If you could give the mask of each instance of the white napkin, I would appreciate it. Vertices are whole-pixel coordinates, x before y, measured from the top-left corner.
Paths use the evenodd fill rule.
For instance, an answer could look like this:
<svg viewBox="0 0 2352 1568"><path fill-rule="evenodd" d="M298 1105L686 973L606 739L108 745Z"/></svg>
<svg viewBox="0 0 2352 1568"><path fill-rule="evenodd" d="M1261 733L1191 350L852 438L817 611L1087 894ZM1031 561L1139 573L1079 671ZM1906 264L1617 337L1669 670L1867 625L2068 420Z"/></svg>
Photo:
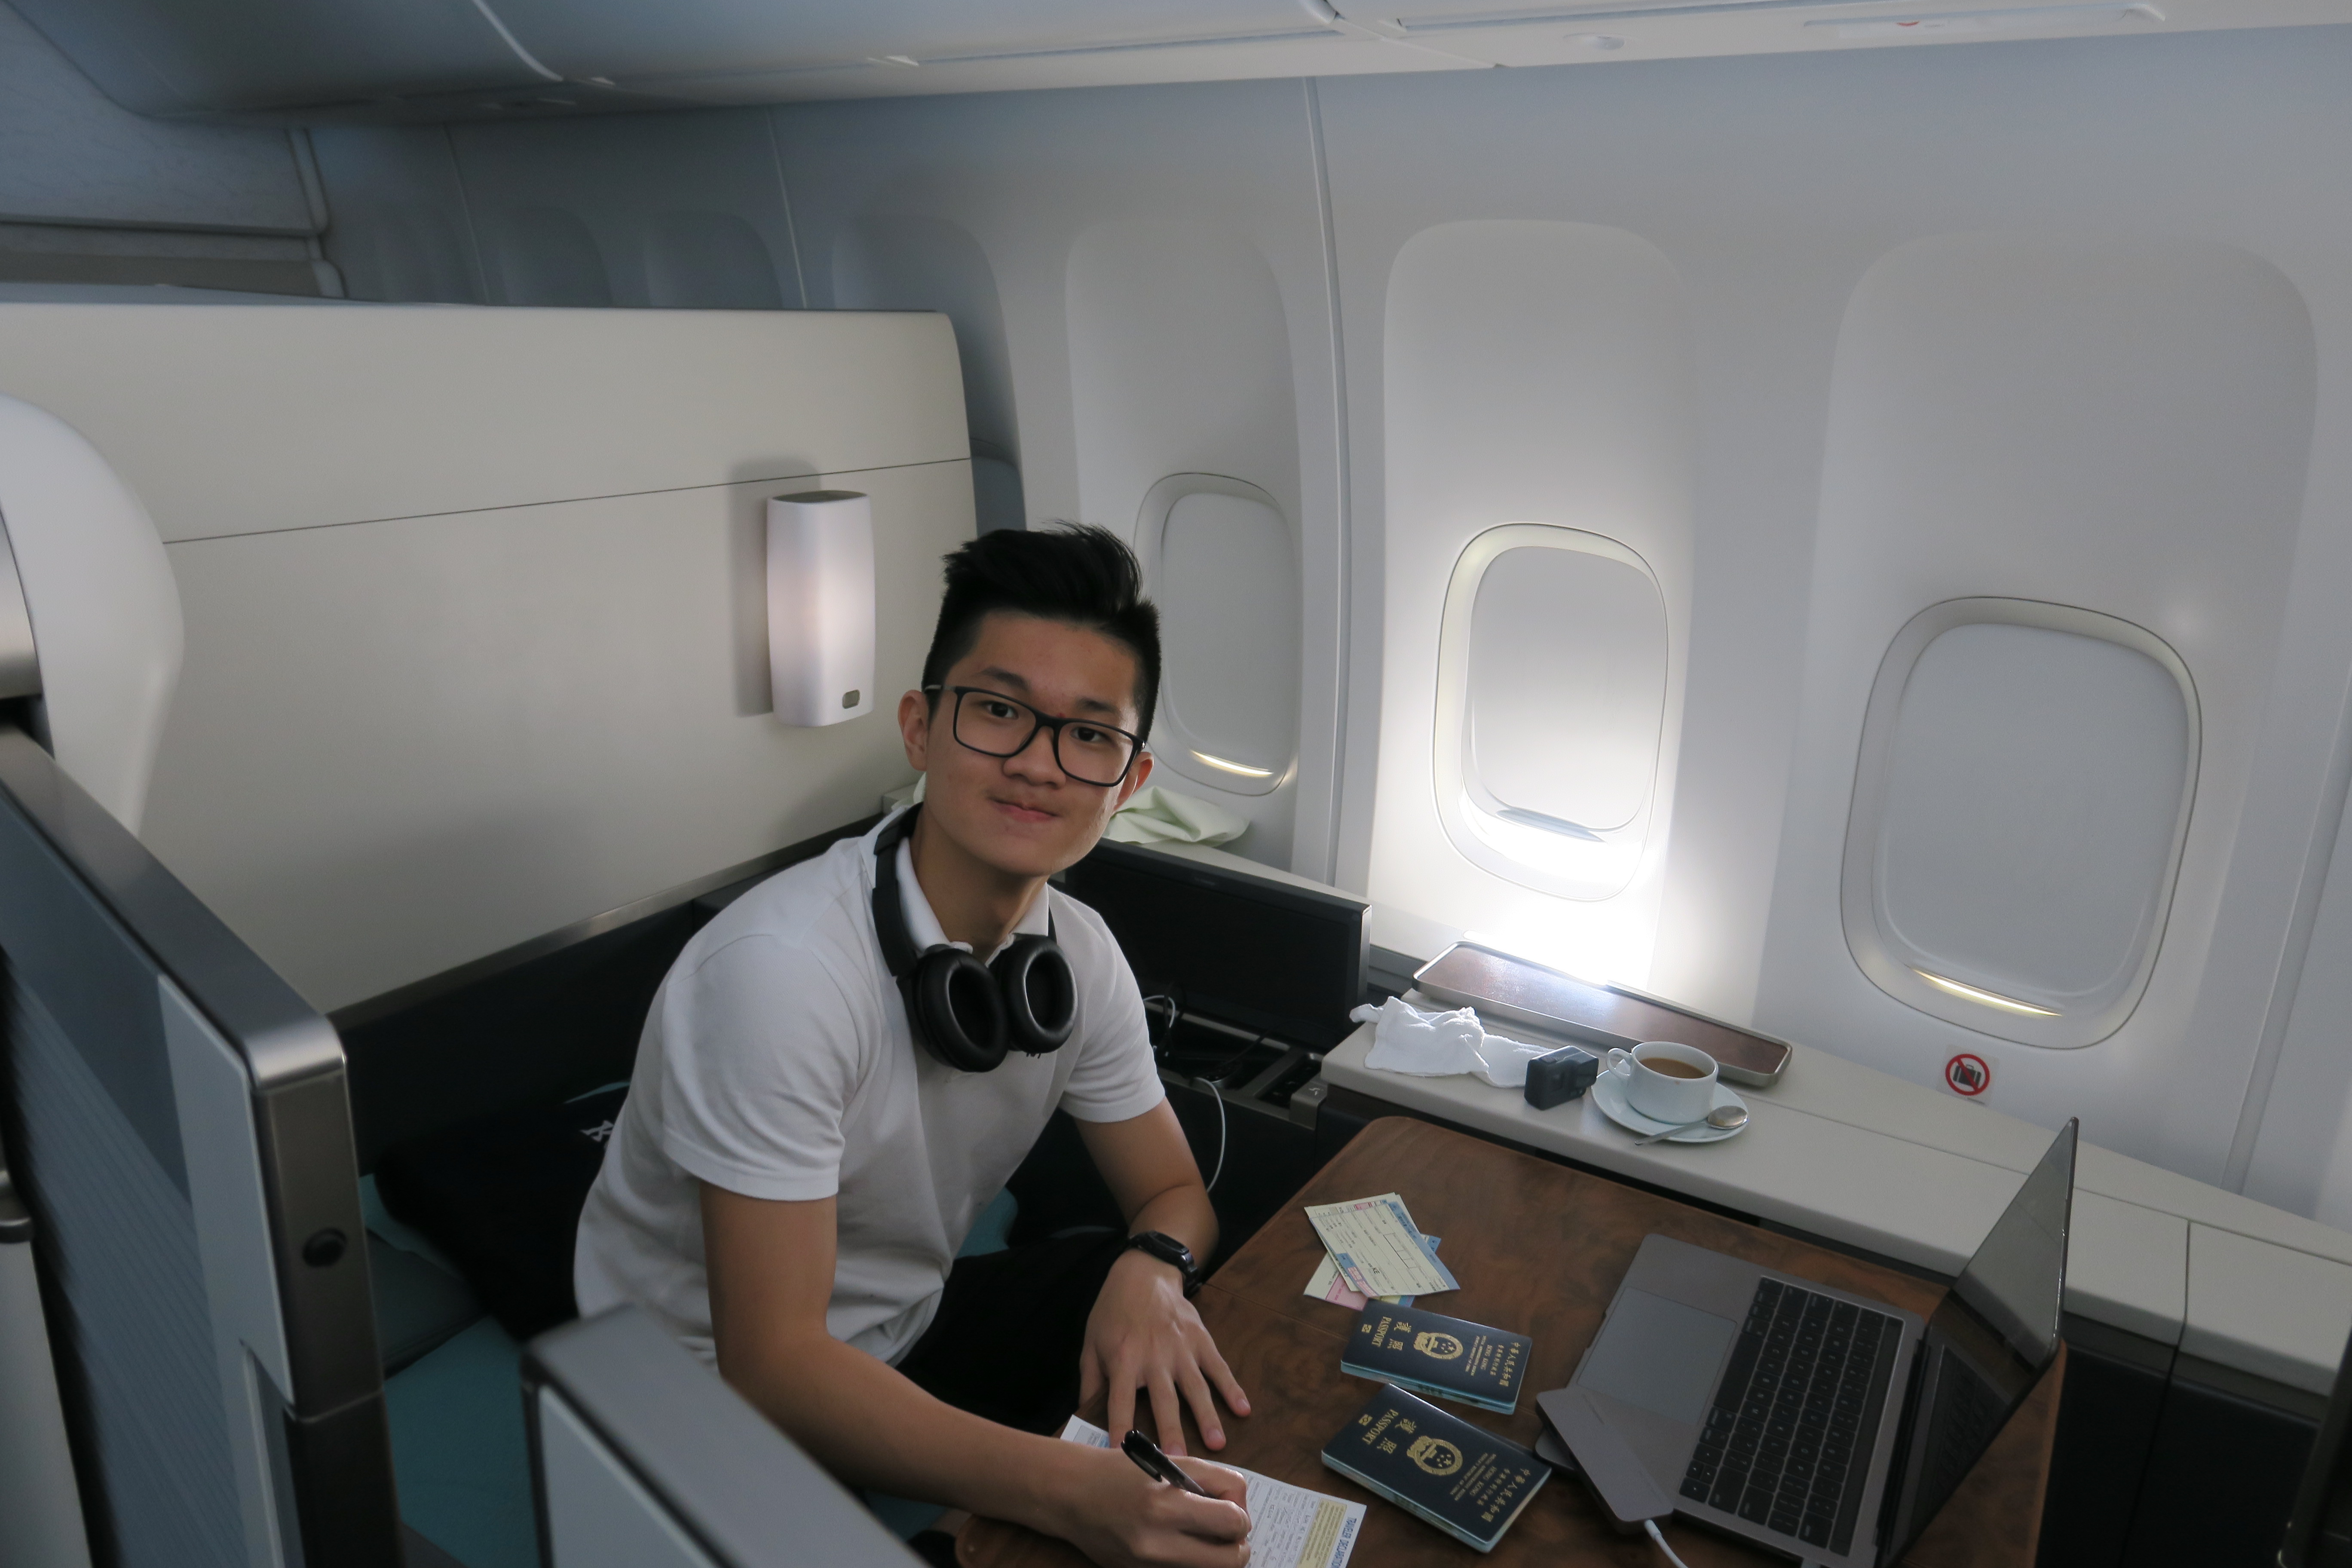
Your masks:
<svg viewBox="0 0 2352 1568"><path fill-rule="evenodd" d="M1349 1016L1355 1022L1377 1024L1375 1041L1366 1059L1367 1068L1419 1076L1449 1076L1473 1072L1496 1087L1517 1088L1525 1084L1528 1062L1559 1047L1524 1044L1486 1031L1470 1007L1446 1012L1424 1012L1391 996L1379 1008L1358 1006Z"/></svg>

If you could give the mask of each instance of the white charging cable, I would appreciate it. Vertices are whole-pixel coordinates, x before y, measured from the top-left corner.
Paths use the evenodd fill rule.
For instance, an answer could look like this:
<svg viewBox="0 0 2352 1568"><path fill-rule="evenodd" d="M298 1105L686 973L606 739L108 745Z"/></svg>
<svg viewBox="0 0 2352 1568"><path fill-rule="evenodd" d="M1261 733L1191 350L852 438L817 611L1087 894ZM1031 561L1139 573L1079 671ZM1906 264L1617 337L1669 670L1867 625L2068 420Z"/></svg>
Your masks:
<svg viewBox="0 0 2352 1568"><path fill-rule="evenodd" d="M1220 1179L1226 1155L1228 1136L1227 1113L1222 1091L1224 1072L1229 1072L1233 1064L1229 1063L1217 1079L1195 1078L1191 1080L1196 1088L1206 1089L1214 1100L1219 1117L1219 1138L1216 1162L1203 1191L1213 1194ZM1148 1016L1150 1005L1155 1002L1166 1004L1170 1016L1160 1040L1150 1042L1156 1058L1160 1057L1167 1036L1182 1017L1182 1010L1173 997L1161 993L1142 998ZM1244 1052L1263 1043L1265 1037L1259 1036Z"/></svg>
<svg viewBox="0 0 2352 1568"><path fill-rule="evenodd" d="M1688 1568L1666 1542L1656 1521L1653 1520L1644 1521L1643 1529L1674 1568Z"/></svg>
<svg viewBox="0 0 2352 1568"><path fill-rule="evenodd" d="M1221 1177L1226 1154L1227 1142L1227 1113L1222 1089L1222 1080L1196 1080L1207 1088L1216 1106L1219 1118L1219 1138L1217 1157L1214 1169L1203 1191L1213 1194Z"/></svg>

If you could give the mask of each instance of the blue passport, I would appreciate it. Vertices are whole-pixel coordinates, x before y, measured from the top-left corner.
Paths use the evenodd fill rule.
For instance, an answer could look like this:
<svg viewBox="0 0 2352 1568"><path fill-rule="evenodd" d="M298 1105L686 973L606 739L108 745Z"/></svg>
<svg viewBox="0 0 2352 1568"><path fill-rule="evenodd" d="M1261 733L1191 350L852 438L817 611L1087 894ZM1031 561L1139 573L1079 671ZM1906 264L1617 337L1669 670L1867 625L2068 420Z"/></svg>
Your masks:
<svg viewBox="0 0 2352 1568"><path fill-rule="evenodd" d="M1507 1414L1514 1412L1531 1350L1531 1340L1525 1336L1406 1306L1375 1300L1365 1305L1342 1356L1341 1369L1349 1373Z"/></svg>
<svg viewBox="0 0 2352 1568"><path fill-rule="evenodd" d="M1384 1387L1320 1453L1326 1465L1479 1552L1489 1552L1550 1475L1550 1468L1528 1452L1395 1387Z"/></svg>

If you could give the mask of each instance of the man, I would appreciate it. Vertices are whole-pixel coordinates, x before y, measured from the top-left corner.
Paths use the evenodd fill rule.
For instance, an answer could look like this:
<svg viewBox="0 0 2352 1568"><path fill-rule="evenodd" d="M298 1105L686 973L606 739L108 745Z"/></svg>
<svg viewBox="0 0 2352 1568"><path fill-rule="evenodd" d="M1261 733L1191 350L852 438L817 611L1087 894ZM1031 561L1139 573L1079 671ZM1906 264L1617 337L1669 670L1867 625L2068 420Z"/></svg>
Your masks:
<svg viewBox="0 0 2352 1568"><path fill-rule="evenodd" d="M984 534L947 558L947 588L921 682L898 706L907 759L927 777L922 805L767 881L735 902L691 942L667 976L645 1027L629 1098L581 1222L574 1281L583 1313L631 1300L646 1307L835 1473L853 1484L1013 1520L1069 1540L1098 1562L1238 1568L1249 1555L1244 1485L1231 1469L1185 1459L1211 1500L1150 1480L1119 1453L1057 1442L1049 1434L1074 1405L1106 1394L1114 1434L1135 1422L1140 1390L1166 1450L1183 1454L1179 1409L1187 1405L1211 1449L1224 1446L1217 1396L1242 1415L1248 1404L1187 1299L1192 1260L1210 1258L1218 1226L1196 1164L1155 1075L1135 980L1100 919L1045 881L1086 855L1152 767L1144 747L1160 673L1157 618L1128 549L1098 528ZM982 958L1051 941L1066 957L1067 1043L968 1071L939 1058L964 1016L984 1026L989 977L966 974L940 991L958 1018L909 1017L907 957L951 942ZM1057 1107L1068 1110L1128 1221L1128 1237L1082 1236L956 1262L971 1221L1010 1176ZM1040 1007L1054 1012L1052 962L1041 959Z"/></svg>

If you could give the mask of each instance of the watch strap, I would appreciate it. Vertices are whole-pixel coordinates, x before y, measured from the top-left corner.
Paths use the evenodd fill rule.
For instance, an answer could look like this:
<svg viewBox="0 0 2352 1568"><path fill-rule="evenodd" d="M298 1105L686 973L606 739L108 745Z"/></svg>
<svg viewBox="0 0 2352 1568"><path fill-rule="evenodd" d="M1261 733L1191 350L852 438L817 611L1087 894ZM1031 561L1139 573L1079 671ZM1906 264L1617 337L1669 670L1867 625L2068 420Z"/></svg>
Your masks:
<svg viewBox="0 0 2352 1568"><path fill-rule="evenodd" d="M1182 1277L1184 1294L1189 1298L1197 1292L1202 1283L1202 1276L1197 1263L1188 1246L1176 1238L1156 1230L1131 1234L1124 1242L1127 1248L1141 1251L1177 1268Z"/></svg>

